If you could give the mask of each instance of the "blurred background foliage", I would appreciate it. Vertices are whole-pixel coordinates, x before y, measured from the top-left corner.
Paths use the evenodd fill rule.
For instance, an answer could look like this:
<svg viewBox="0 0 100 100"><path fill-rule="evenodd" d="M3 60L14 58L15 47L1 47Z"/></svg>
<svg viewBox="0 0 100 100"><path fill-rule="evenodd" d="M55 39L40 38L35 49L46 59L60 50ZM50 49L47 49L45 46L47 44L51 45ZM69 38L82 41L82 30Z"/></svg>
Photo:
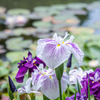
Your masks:
<svg viewBox="0 0 100 100"><path fill-rule="evenodd" d="M37 44L37 40L40 38L51 38L55 32L59 33L57 34L63 37L67 30L70 34L75 36L74 42L76 42L83 51L85 55L84 56L84 60L83 60L85 68L88 69L92 68L93 69L100 67L100 15L100 1L92 0L48 0L50 1L44 0L37 0L39 1L29 0L0 0L0 99L3 100L8 100L7 93L7 76L9 75L13 80L17 87L17 88L21 86L22 86L22 84L18 84L15 79L16 74L18 70L17 66L19 65L17 64L24 56L27 57L28 50L29 51L31 51L33 55L33 58L36 54L36 52L35 52ZM73 68L77 68L79 67L77 62L75 58L73 56L72 65L72 70ZM73 87L71 85L70 89L71 93L75 92ZM27 76L26 74L24 82L25 80L26 82Z"/></svg>

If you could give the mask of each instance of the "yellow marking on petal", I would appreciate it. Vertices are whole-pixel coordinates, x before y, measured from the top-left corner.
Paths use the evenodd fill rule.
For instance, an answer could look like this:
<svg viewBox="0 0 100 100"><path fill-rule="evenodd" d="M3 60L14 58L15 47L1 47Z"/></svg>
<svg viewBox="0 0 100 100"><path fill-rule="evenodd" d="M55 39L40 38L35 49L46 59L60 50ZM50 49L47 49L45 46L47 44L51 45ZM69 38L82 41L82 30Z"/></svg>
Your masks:
<svg viewBox="0 0 100 100"><path fill-rule="evenodd" d="M50 80L52 77L53 76L49 76Z"/></svg>
<svg viewBox="0 0 100 100"><path fill-rule="evenodd" d="M65 44L68 45L70 44Z"/></svg>
<svg viewBox="0 0 100 100"><path fill-rule="evenodd" d="M35 64L34 64L35 66L37 65Z"/></svg>
<svg viewBox="0 0 100 100"><path fill-rule="evenodd" d="M44 75L46 75L46 72L44 72Z"/></svg>
<svg viewBox="0 0 100 100"><path fill-rule="evenodd" d="M61 42L64 43L64 42L65 41Z"/></svg>
<svg viewBox="0 0 100 100"><path fill-rule="evenodd" d="M91 82L94 83L94 81Z"/></svg>
<svg viewBox="0 0 100 100"><path fill-rule="evenodd" d="M56 46L59 47L61 45L59 44Z"/></svg>
<svg viewBox="0 0 100 100"><path fill-rule="evenodd" d="M35 60L32 62L35 63L37 61Z"/></svg>
<svg viewBox="0 0 100 100"><path fill-rule="evenodd" d="M26 61L28 61L27 59Z"/></svg>

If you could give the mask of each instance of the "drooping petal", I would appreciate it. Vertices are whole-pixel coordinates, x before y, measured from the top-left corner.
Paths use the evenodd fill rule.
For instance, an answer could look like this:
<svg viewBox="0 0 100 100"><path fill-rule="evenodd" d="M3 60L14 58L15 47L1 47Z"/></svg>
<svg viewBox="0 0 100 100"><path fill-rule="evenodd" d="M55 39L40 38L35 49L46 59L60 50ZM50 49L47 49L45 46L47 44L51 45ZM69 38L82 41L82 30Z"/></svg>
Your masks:
<svg viewBox="0 0 100 100"><path fill-rule="evenodd" d="M68 49L73 53L79 64L79 65L83 65L83 62L82 62L84 54L81 49L80 49L76 43L69 43L66 45L67 49Z"/></svg>
<svg viewBox="0 0 100 100"><path fill-rule="evenodd" d="M17 77L15 77L17 82L22 83L24 78L25 73L27 72L28 68L24 66L21 66L16 76Z"/></svg>
<svg viewBox="0 0 100 100"><path fill-rule="evenodd" d="M41 56L39 56L44 62L45 60L46 65L50 67L48 68L52 68L53 69L57 67L62 63L67 60L70 54L70 51L65 48L65 45L61 45L56 42L51 41L53 42L49 43L47 43L44 48L42 54L41 52Z"/></svg>

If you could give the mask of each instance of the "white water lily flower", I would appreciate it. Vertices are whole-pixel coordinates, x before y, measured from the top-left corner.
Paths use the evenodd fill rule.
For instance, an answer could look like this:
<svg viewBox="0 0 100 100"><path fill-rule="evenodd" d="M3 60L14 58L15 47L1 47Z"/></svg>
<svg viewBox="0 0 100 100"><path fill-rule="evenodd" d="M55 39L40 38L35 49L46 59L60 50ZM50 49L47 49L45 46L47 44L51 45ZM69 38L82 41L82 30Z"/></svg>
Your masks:
<svg viewBox="0 0 100 100"><path fill-rule="evenodd" d="M46 96L51 99L55 99L59 97L59 85L58 81L56 77L55 70L51 69L43 69L43 67L44 66L40 65L37 71L36 69L33 74L32 72L32 77L27 80L29 81L27 81L25 86L24 87L25 92L28 93L35 93L37 90L37 92L41 92ZM61 81L62 93L66 91L67 87L67 84L69 84L69 78L67 74L67 73L64 72L62 76ZM21 89L20 90L21 92Z"/></svg>
<svg viewBox="0 0 100 100"><path fill-rule="evenodd" d="M80 67L79 69L74 69L69 71L69 76L70 84L77 84L77 79L79 83L82 87L81 82L83 80L81 79L87 75L88 72L88 74L94 71L91 69L87 71L83 71Z"/></svg>
<svg viewBox="0 0 100 100"><path fill-rule="evenodd" d="M99 66L99 60L91 60L90 62L89 60L89 65L90 67L94 67L94 68L98 66Z"/></svg>
<svg viewBox="0 0 100 100"><path fill-rule="evenodd" d="M76 58L80 66L81 65L83 64L82 60L83 60L84 53L82 51L78 46L76 43L72 43L72 42L74 38L72 35L69 40L65 41L63 40L70 34L66 33L64 38L63 38L59 36L58 37L56 33L55 33L52 39L39 39L38 41L38 45L36 50L37 56L43 60L44 62L45 60L46 65L50 67L49 68L53 69L57 67L61 64L68 59L71 53L72 52Z"/></svg>

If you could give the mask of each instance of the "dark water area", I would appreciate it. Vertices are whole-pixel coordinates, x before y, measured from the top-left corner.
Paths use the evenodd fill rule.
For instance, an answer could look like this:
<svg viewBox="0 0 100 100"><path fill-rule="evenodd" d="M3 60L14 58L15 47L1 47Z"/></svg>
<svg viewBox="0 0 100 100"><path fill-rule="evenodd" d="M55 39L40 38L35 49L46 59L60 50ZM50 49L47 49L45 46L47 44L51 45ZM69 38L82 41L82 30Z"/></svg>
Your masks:
<svg viewBox="0 0 100 100"><path fill-rule="evenodd" d="M34 7L39 6L49 6L57 4L62 4L75 3L79 2L84 3L91 3L95 1L99 1L97 0L0 0L0 6L3 6L7 8L7 9L16 8L24 8L28 9L33 10Z"/></svg>

